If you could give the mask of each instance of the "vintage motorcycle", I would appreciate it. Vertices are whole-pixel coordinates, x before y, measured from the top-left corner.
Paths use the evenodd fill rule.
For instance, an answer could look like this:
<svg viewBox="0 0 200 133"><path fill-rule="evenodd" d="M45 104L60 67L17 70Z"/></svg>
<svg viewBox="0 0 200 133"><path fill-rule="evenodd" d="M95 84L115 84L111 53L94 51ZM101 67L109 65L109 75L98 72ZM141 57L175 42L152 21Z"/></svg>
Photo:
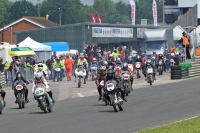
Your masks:
<svg viewBox="0 0 200 133"><path fill-rule="evenodd" d="M78 85L78 88L82 87L81 86L81 82L82 84L84 77L85 79L86 74L86 70L84 68L83 64L81 64L75 69L76 81Z"/></svg>
<svg viewBox="0 0 200 133"><path fill-rule="evenodd" d="M146 70L147 82L147 84L148 82L151 86L154 81L154 72L152 67L151 66L147 66Z"/></svg>
<svg viewBox="0 0 200 133"><path fill-rule="evenodd" d="M109 102L105 97L106 93L105 95L104 81L103 79L100 83L101 91L102 97L102 101L105 102L106 107L108 104L109 106Z"/></svg>
<svg viewBox="0 0 200 133"><path fill-rule="evenodd" d="M158 62L158 69L159 75L162 75L163 73L163 68L164 70L163 65L163 61L160 59Z"/></svg>
<svg viewBox="0 0 200 133"><path fill-rule="evenodd" d="M142 66L141 62L135 62L135 66L137 78L138 78L142 77L140 75L142 68Z"/></svg>
<svg viewBox="0 0 200 133"><path fill-rule="evenodd" d="M121 79L122 85L121 83L123 90L124 88L126 96L128 96L128 93L130 93L130 87L131 89L130 83L131 85L130 78L130 73L127 71L123 72L122 71Z"/></svg>
<svg viewBox="0 0 200 133"><path fill-rule="evenodd" d="M37 101L40 108L40 109L46 113L53 111L51 110L54 105L54 103L47 92L46 91L45 85L41 84L39 84L35 86L34 92L34 96Z"/></svg>
<svg viewBox="0 0 200 133"><path fill-rule="evenodd" d="M97 66L96 65L92 65L90 71L91 69L91 73L92 81L94 81L97 77Z"/></svg>
<svg viewBox="0 0 200 133"><path fill-rule="evenodd" d="M106 87L106 98L110 103L110 105L112 105L115 112L118 112L117 106L121 112L122 110L123 112L122 103L123 105L123 101L120 96L120 92L119 94L116 84L117 86L117 82L114 80L111 80L107 81L105 85Z"/></svg>
<svg viewBox="0 0 200 133"><path fill-rule="evenodd" d="M55 75L53 79L54 79L53 81L55 81L55 77L56 79L57 77L57 82L62 81L62 77L61 74L62 76L61 68L60 67L56 67L55 69L54 67L54 75Z"/></svg>
<svg viewBox="0 0 200 133"><path fill-rule="evenodd" d="M19 80L14 83L14 88L16 92L15 92L17 95L17 102L19 106L19 109L25 108L25 102L26 104L25 99L25 90L24 86L25 86L24 82L21 80Z"/></svg>

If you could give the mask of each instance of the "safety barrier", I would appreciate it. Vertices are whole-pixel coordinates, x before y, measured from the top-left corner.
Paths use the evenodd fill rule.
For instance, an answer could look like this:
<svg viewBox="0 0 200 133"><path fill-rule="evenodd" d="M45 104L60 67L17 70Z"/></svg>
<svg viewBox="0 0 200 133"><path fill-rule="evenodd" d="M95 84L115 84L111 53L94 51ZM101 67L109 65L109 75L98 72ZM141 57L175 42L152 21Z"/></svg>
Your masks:
<svg viewBox="0 0 200 133"><path fill-rule="evenodd" d="M5 77L4 73L0 73L0 84L4 85L5 83Z"/></svg>
<svg viewBox="0 0 200 133"><path fill-rule="evenodd" d="M196 61L192 62L192 66L189 70L189 77L193 77L200 76L200 56L196 56L195 59L195 60Z"/></svg>

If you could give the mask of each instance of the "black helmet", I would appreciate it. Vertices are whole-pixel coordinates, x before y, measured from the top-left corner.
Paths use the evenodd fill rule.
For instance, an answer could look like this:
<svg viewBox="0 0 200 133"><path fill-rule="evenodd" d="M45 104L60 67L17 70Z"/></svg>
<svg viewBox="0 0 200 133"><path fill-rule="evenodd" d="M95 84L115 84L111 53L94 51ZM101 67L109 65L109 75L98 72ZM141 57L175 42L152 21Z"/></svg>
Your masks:
<svg viewBox="0 0 200 133"><path fill-rule="evenodd" d="M128 56L128 60L131 61L132 61L132 56Z"/></svg>
<svg viewBox="0 0 200 133"><path fill-rule="evenodd" d="M19 72L17 72L16 75L17 78L22 78L22 74Z"/></svg>
<svg viewBox="0 0 200 133"><path fill-rule="evenodd" d="M107 72L108 76L108 77L112 77L114 72L112 68L108 68Z"/></svg>
<svg viewBox="0 0 200 133"><path fill-rule="evenodd" d="M61 60L58 58L55 60L58 62Z"/></svg>
<svg viewBox="0 0 200 133"><path fill-rule="evenodd" d="M128 64L127 63L123 63L123 64L122 68L123 67L122 69L128 69Z"/></svg>

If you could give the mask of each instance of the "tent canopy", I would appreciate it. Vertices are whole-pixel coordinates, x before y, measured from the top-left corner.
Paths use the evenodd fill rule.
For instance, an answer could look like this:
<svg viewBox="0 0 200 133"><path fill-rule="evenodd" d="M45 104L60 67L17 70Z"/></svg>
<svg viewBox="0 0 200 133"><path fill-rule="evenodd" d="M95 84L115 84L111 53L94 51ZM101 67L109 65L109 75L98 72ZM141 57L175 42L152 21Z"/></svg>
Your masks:
<svg viewBox="0 0 200 133"><path fill-rule="evenodd" d="M51 51L51 47L49 46L44 45L41 43L35 41L29 37L26 38L26 39L18 44L20 47L29 47L34 51L42 52L43 51Z"/></svg>
<svg viewBox="0 0 200 133"><path fill-rule="evenodd" d="M48 46L51 46L52 50L52 51L56 52L69 51L70 48L69 47L68 42L43 42L45 43L41 43Z"/></svg>

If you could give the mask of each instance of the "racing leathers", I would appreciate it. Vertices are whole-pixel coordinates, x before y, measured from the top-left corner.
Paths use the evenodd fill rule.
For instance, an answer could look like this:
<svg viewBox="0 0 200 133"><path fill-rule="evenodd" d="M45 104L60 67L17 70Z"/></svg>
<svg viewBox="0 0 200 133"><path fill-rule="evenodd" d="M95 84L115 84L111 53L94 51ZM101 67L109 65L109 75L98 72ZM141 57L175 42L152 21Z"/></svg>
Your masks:
<svg viewBox="0 0 200 133"><path fill-rule="evenodd" d="M153 68L154 76L154 80L156 80L155 75L156 75L155 66L151 63L149 64L145 64L144 69L144 73L143 73L145 77L145 80L147 80L146 77L146 69L149 65Z"/></svg>
<svg viewBox="0 0 200 133"><path fill-rule="evenodd" d="M33 83L32 93L34 94L35 90L37 87L37 85L41 85L40 84L45 86L46 91L49 95L50 97L53 101L54 102L52 91L49 89L49 85L47 81L46 82L45 78L42 78L41 81L36 81L36 79Z"/></svg>
<svg viewBox="0 0 200 133"><path fill-rule="evenodd" d="M96 82L97 88L99 95L99 102L101 100L102 94L102 90L100 89L105 89L103 87L105 86L101 86L100 83L103 79L104 80L106 75L104 75L99 72L97 76L97 81Z"/></svg>
<svg viewBox="0 0 200 133"><path fill-rule="evenodd" d="M15 88L14 87L16 81L21 80L25 83L28 84L30 83L22 76L22 77L18 79L17 77L15 78L12 85L12 89L14 90L14 94L16 99L15 103L17 103L17 92ZM28 97L28 89L24 83L23 85L25 92L25 98L26 102L29 102ZM19 72L16 73L17 76L17 73L21 73Z"/></svg>
<svg viewBox="0 0 200 133"><path fill-rule="evenodd" d="M159 56L157 62L156 67L158 68L159 59L160 60L162 60L163 64L162 62L164 69L165 73L166 71L165 62L163 56Z"/></svg>
<svg viewBox="0 0 200 133"><path fill-rule="evenodd" d="M132 86L133 82L133 77L134 75L133 70L132 72L130 68L126 69L122 69L122 71L121 75L122 75L128 71L130 75L131 89L132 92L133 90Z"/></svg>
<svg viewBox="0 0 200 133"><path fill-rule="evenodd" d="M121 84L119 80L118 80L116 76L113 75L112 77L106 76L105 75L105 79L104 82L105 80L104 84L104 86L106 82L110 80L115 80L117 83L117 85L116 85L118 89L118 91L122 92L121 93L121 97L124 101L128 101L127 100L125 97L125 92L122 88L121 90ZM106 86L103 87L106 88Z"/></svg>

